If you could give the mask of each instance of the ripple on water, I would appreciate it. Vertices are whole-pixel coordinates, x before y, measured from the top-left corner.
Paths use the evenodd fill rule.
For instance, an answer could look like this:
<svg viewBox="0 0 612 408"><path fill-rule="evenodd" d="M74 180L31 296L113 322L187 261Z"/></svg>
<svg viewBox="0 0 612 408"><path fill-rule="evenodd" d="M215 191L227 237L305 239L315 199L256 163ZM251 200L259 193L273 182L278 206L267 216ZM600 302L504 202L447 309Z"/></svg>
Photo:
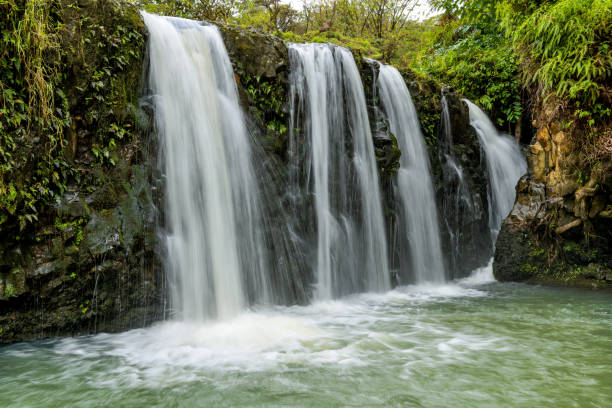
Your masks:
<svg viewBox="0 0 612 408"><path fill-rule="evenodd" d="M470 406L517 406L552 405L603 406L612 399L609 383L610 351L612 335L609 295L482 282L471 284L464 280L444 285L403 286L387 293L355 295L336 301L317 302L308 306L259 308L228 321L203 324L167 322L118 334L106 334L16 345L0 348L0 361L5 375L0 377L0 406L54 406L67 405L97 406L114 402L131 405L290 406L446 406L451 401L463 401Z"/></svg>

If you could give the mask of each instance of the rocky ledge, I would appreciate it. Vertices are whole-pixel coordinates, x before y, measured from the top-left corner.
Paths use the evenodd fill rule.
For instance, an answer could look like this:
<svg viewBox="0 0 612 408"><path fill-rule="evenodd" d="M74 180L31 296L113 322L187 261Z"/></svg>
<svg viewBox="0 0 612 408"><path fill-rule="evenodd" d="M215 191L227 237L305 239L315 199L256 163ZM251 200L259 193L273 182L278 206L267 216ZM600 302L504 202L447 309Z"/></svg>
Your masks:
<svg viewBox="0 0 612 408"><path fill-rule="evenodd" d="M533 283L590 288L612 288L612 161L597 163L588 174L582 173L578 156L571 144L567 133L561 130L556 122L541 123L538 132L527 152L529 173L521 179L517 187L517 200L511 213L504 223L498 238L494 262L494 274L499 281L521 281Z"/></svg>

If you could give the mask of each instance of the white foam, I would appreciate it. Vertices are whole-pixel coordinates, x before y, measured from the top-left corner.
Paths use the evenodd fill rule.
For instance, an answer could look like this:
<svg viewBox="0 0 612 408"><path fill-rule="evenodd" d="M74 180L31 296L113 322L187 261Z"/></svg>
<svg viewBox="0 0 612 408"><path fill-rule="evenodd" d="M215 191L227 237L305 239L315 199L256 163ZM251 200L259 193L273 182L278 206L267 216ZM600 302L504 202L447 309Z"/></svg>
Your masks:
<svg viewBox="0 0 612 408"><path fill-rule="evenodd" d="M246 373L283 372L291 367L331 367L342 370L380 364L381 355L392 353L395 357L407 360L430 358L432 345L438 351L431 364L435 365L462 358L464 354L483 349L494 349L495 339L458 331L438 322L424 321L420 318L420 310L430 304L446 303L462 297L468 298L486 296L487 292L453 283L441 285L417 285L401 287L383 294L373 293L360 294L337 300L316 302L307 306L273 307L254 312L246 312L231 320L206 323L166 322L144 329L138 329L118 334L102 334L92 337L65 339L55 345L53 351L59 359L64 360L68 357L94 361L109 357L120 362L115 368L112 377L102 372L88 379L93 386L118 387L157 387L163 384L179 384L189 381L214 381L219 376L234 372Z"/></svg>
<svg viewBox="0 0 612 408"><path fill-rule="evenodd" d="M493 274L493 258L491 258L486 266L481 267L474 270L470 276L459 280L459 283L467 285L478 285L491 283L496 281Z"/></svg>

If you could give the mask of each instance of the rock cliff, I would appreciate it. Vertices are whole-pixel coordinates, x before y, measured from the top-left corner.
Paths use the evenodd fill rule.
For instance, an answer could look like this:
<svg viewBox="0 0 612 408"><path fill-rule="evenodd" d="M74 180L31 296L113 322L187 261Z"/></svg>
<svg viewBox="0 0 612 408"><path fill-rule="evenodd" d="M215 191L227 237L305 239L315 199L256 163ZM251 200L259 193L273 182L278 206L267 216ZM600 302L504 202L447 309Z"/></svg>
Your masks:
<svg viewBox="0 0 612 408"><path fill-rule="evenodd" d="M600 161L589 167L581 162L575 145L558 120L544 121L533 122L538 131L527 151L529 173L521 179L517 187L517 198L513 210L502 226L495 255L494 272L497 279L504 281L521 281L593 288L612 288L612 161Z"/></svg>

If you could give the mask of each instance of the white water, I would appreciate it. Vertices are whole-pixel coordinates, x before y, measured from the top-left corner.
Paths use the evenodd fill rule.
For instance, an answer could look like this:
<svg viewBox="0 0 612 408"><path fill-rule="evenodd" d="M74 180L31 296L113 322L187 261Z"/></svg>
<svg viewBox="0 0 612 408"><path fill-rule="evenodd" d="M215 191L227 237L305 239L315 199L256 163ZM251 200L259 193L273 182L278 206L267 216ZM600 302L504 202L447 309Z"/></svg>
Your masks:
<svg viewBox="0 0 612 408"><path fill-rule="evenodd" d="M316 221L316 287L315 298L328 299L338 296L361 291L382 291L390 288L386 240L374 152L361 80L352 55L347 49L322 44L289 44L291 67L291 112L292 120L290 154L298 171L306 171L306 175L295 180L304 195L313 193ZM296 133L294 127L303 128Z"/></svg>
<svg viewBox="0 0 612 408"><path fill-rule="evenodd" d="M0 386L0 406L39 407L64 406L278 406L429 407L459 405L474 407L609 406L612 329L608 294L492 283L491 263L462 281L400 287L384 293L368 293L301 306L267 306L239 312L248 302L245 292L252 273L261 284L253 291L265 299L267 280L260 247L259 200L251 162L251 154L227 58L215 28L143 14L151 33L151 82L167 180L169 260L173 282L173 304L184 319L120 333L21 343L0 348ZM311 143L317 146L318 189L326 185L329 195L320 207L329 210L328 241L331 246L329 264L352 258L354 279L369 279L363 290L388 288L388 271L376 270L377 276L360 275L371 267L368 256L384 256L370 261L386 267L384 247L370 248L385 242L364 240L381 238L382 217L376 205L379 195L363 95L352 57L339 49L320 58L333 57L334 64L313 69L339 81L314 90L320 83L303 84L300 103L320 103L313 118L323 119L327 126ZM330 286L353 284L345 275L330 275ZM490 134L492 140L481 141L484 149L506 151ZM350 134L343 128L345 96ZM229 318L212 322L198 321L213 316ZM311 102L304 98L306 90L318 96ZM357 228L368 223L359 217L371 217L371 227ZM344 149L353 148L347 164ZM491 154L488 159L503 160Z"/></svg>
<svg viewBox="0 0 612 408"><path fill-rule="evenodd" d="M459 280L460 283L467 285L477 285L491 283L497 281L494 277L493 270L493 261L495 260L492 257L486 265L476 269L467 277Z"/></svg>
<svg viewBox="0 0 612 408"><path fill-rule="evenodd" d="M369 122L363 86L360 75L351 52L345 48L337 47L336 54L341 63L347 105L347 124L353 138L353 163L357 170L358 179L361 189L363 233L365 240L365 262L362 266L367 272L368 279L366 289L370 291L381 291L390 289L390 281L387 257L387 246L384 221L382 213L381 197L373 143Z"/></svg>
<svg viewBox="0 0 612 408"><path fill-rule="evenodd" d="M247 304L247 290L258 295L255 301L265 302L268 297L265 254L262 247L259 193L251 161L250 145L238 99L232 68L224 45L217 28L188 20L155 16L142 12L143 18L149 31L150 69L150 87L154 97L156 125L160 140L166 189L167 266L171 287L171 303L177 316L186 320L202 320L210 318L227 318L237 315Z"/></svg>
<svg viewBox="0 0 612 408"><path fill-rule="evenodd" d="M527 170L527 165L519 146L517 142L507 135L500 133L485 113L477 106L470 101L465 99L469 108L470 122L476 131L482 147L485 152L489 183L489 224L494 244L500 229L503 219L508 215L514 205L515 197L515 187L519 179Z"/></svg>
<svg viewBox="0 0 612 408"><path fill-rule="evenodd" d="M253 163L251 143L240 107L231 64L217 28L182 19L161 17L142 13L150 34L150 87L154 101L166 188L167 265L173 311L184 320L228 319L254 303L269 303L273 298L269 276L279 280L267 260L265 219ZM362 82L352 54L345 48L318 44L289 45L292 123L289 155L305 176L297 179L306 202L314 202L313 214L304 213L308 224L316 220L310 231L316 244L314 269L317 299L327 299L363 291L384 291L390 288L386 237L375 157ZM398 183L403 210L402 223L409 253L409 265L403 266L416 282L443 282L445 278L436 211L427 153L411 97L399 72L391 67L381 66L378 83L384 108L402 150ZM517 177L512 171L525 166L517 146L509 139L498 134L484 113L470 104L470 115L486 154L491 181L491 225L497 228L512 205ZM281 271L280 280L289 278L287 271ZM513 158L514 149L519 154L518 161Z"/></svg>
<svg viewBox="0 0 612 408"><path fill-rule="evenodd" d="M402 153L400 159L400 167L397 180L402 210L399 233L404 236L408 244L408 248L401 248L402 252L407 249L409 253L410 265L400 265L402 277L405 269L410 269L416 282L442 282L446 279L442 255L438 219L428 156L416 111L411 96L403 78L397 69L391 66L380 64L380 70L377 82L383 107L388 118L391 132L395 135Z"/></svg>
<svg viewBox="0 0 612 408"><path fill-rule="evenodd" d="M445 348L437 358L451 358L456 344L460 349L477 350L482 347L492 350L497 339L487 338L441 329L437 323L421 320L419 316L402 315L401 310L417 310L436 302L487 296L486 292L461 284L449 283L444 285L420 285L403 287L384 293L372 293L356 295L339 300L318 301L308 306L266 308L256 312L245 312L227 321L205 323L163 322L149 328L137 329L117 334L99 334L95 338L100 347L85 353L103 351L103 355L120 359L125 368L116 379L98 375L93 381L98 385L126 387L180 385L195 379L238 370L242 374L281 371L293 366L318 367L336 367L349 370L369 366L379 358L392 358L392 353L399 353L398 357L407 358L410 352L401 348L428 339L435 339L434 344ZM70 355L84 351L81 344L85 339L63 339L56 350L59 354ZM422 343L409 362L431 353L430 344ZM387 321L392 331L388 332L380 325ZM399 325L404 331L394 332Z"/></svg>
<svg viewBox="0 0 612 408"><path fill-rule="evenodd" d="M244 313L224 322L165 322L148 328L119 333L20 343L0 348L0 406L7 407L219 407L435 407L461 406L478 408L585 407L609 407L612 400L610 378L612 330L609 293L564 290L516 284L479 284L473 287L462 281L397 288L387 293L354 295L341 300L318 302L306 307L270 307Z"/></svg>
<svg viewBox="0 0 612 408"><path fill-rule="evenodd" d="M335 219L331 209L329 185L330 172L329 168L330 154L330 135L334 130L334 122L342 120L341 111L336 110L340 105L338 99L341 95L340 81L336 72L332 50L325 46L296 46L291 47L292 55L299 56L299 65L292 67L292 78L292 93L297 93L306 110L308 116L305 120L308 126L307 131L311 147L311 159L312 175L314 180L315 210L317 221L317 251L316 255L317 297L328 299L332 297L333 274L332 253L336 251L337 240L341 232L336 230L342 228Z"/></svg>

